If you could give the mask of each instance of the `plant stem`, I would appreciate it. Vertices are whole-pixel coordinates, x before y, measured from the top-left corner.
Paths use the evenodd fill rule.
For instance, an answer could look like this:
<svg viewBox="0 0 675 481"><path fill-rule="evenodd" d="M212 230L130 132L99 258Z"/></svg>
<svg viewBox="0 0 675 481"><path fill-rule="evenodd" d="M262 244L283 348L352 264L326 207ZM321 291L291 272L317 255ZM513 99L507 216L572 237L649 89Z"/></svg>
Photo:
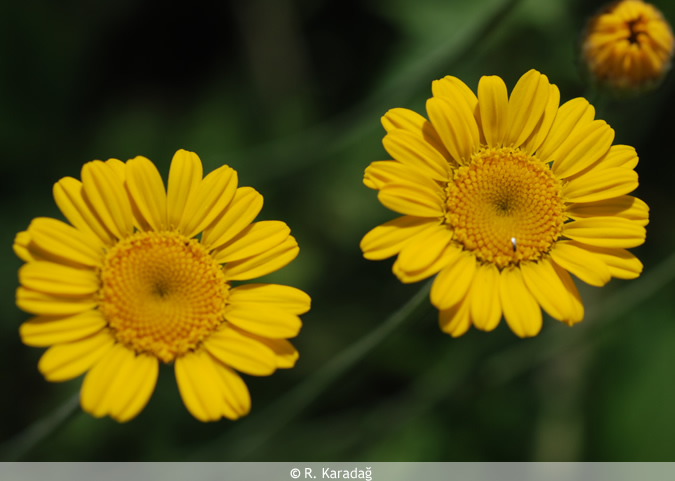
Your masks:
<svg viewBox="0 0 675 481"><path fill-rule="evenodd" d="M219 459L225 451L230 459L239 459L255 450L282 429L345 373L379 345L382 341L407 319L412 318L422 304L429 308L428 297L433 280L430 280L405 304L369 333L345 349L334 358L297 386L257 415L241 421L220 438L197 450L191 458L202 460L207 459ZM226 451L222 446L227 446Z"/></svg>
<svg viewBox="0 0 675 481"><path fill-rule="evenodd" d="M27 454L39 444L47 438L76 413L79 406L79 400L80 394L78 390L75 394L50 414L35 422L22 432L0 446L0 460L5 461L19 461Z"/></svg>

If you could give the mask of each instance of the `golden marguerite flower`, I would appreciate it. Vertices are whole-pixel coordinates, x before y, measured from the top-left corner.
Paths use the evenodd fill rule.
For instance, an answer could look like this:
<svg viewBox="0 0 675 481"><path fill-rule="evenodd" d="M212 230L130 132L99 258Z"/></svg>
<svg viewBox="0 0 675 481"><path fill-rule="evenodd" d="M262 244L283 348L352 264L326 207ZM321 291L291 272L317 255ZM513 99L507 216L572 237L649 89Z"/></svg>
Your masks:
<svg viewBox="0 0 675 481"><path fill-rule="evenodd" d="M298 316L309 309L311 299L299 289L275 284L244 284L233 287L233 281L247 281L280 269L295 258L299 249L286 224L279 221L252 222L262 208L263 197L251 187L238 187L237 172L225 165L203 177L202 163L197 155L180 149L172 159L166 192L161 176L152 162L141 156L124 163L115 159L85 163L80 181L66 176L54 185L54 199L69 224L52 218L37 218L15 238L14 250L25 263L19 270L18 307L37 316L22 324L20 332L24 344L49 348L40 359L38 368L48 381L65 381L87 372L80 394L82 408L96 417L108 415L122 423L136 416L148 402L156 384L159 363L173 363L179 391L188 410L199 420L236 419L249 413L251 402L247 387L237 371L256 376L270 375L278 368L292 368L299 354L286 339L297 335L302 324Z"/></svg>
<svg viewBox="0 0 675 481"><path fill-rule="evenodd" d="M622 0L610 4L590 20L582 40L582 57L588 71L598 83L619 91L637 91L654 86L661 80L669 68L674 46L674 39L670 26L658 9L652 5L639 0Z"/></svg>
<svg viewBox="0 0 675 481"><path fill-rule="evenodd" d="M455 337L464 334L471 324L487 332L497 327L503 314L514 333L521 337L537 335L542 325L541 307L554 318L572 325L582 320L585 311L570 273L593 286L602 286L613 277L628 279L637 277L643 268L639 260L625 249L643 244L649 209L642 200L626 195L639 185L634 168L639 160L633 147L612 144L615 132L602 120L594 120L594 108L582 97L559 106L559 89L533 69L521 77L509 97L504 82L494 75L480 78L477 97L461 80L449 76L432 83L433 96L426 104L429 120L408 109L392 109L381 119L387 134L382 143L394 160L372 162L365 172L364 184L379 191L378 198L385 207L404 215L372 229L360 242L365 258L377 260L397 255L392 271L403 282L414 282L437 274L430 293L432 304L439 309L440 328Z"/></svg>

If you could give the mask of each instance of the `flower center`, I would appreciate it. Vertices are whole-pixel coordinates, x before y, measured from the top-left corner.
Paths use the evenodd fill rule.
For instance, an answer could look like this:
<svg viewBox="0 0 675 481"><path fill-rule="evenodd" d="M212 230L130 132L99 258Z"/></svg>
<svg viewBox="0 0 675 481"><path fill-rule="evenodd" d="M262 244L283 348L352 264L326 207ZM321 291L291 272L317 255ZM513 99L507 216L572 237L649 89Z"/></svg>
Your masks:
<svg viewBox="0 0 675 481"><path fill-rule="evenodd" d="M505 148L482 148L472 156L471 163L456 170L453 181L447 185L447 207L446 222L454 229L455 237L467 250L471 251L482 261L496 264L500 268L523 261L539 259L550 249L555 241L560 237L565 218L560 183L553 175L548 165L517 149Z"/></svg>
<svg viewBox="0 0 675 481"><path fill-rule="evenodd" d="M629 33L627 39L630 44L636 44L640 47L640 35L647 35L648 28L647 27L647 21L640 15L635 18L627 21L626 24Z"/></svg>
<svg viewBox="0 0 675 481"><path fill-rule="evenodd" d="M101 274L102 284L99 307L118 340L139 352L150 352L164 362L170 362L178 356L193 349L217 327L223 322L225 306L229 288L220 267L196 239L189 239L177 232L139 232L119 242L107 252Z"/></svg>

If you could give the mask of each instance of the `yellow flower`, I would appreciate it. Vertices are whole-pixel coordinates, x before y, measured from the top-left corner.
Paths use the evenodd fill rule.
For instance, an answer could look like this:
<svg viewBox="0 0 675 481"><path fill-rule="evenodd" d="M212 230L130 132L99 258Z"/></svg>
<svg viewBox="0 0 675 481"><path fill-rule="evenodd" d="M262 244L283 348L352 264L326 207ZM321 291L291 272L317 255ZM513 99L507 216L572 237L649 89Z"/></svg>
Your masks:
<svg viewBox="0 0 675 481"><path fill-rule="evenodd" d="M373 162L365 171L364 184L378 191L380 203L403 216L374 228L360 242L365 258L376 260L398 255L392 271L403 282L414 282L437 274L430 295L432 304L439 309L439 320L442 330L456 337L465 333L471 324L487 332L497 327L503 314L512 331L521 337L538 335L542 324L541 307L554 318L572 325L582 320L584 309L569 272L593 286L602 286L613 277L628 279L637 277L643 268L639 260L625 249L643 244L649 209L642 200L626 195L639 185L634 168L639 160L633 147L612 144L615 132L602 120L594 120L594 108L583 98L573 99L559 107L560 90L539 72L532 70L523 75L508 98L505 83L497 76L481 77L477 97L461 80L449 76L432 83L433 97L426 102L429 121L408 109L391 109L381 120L387 132L382 144L395 160Z"/></svg>
<svg viewBox="0 0 675 481"><path fill-rule="evenodd" d="M237 172L225 165L202 178L202 163L196 154L179 149L170 167L167 192L155 164L141 156L124 163L116 159L89 162L82 167L81 181L66 176L54 185L54 199L70 224L51 218L35 218L27 229L16 236L14 250L25 263L19 270L18 307L37 316L22 324L20 332L24 344L49 348L40 359L38 368L48 381L66 381L87 372L81 388L81 408L98 418L107 415L123 423L137 415L147 403L156 385L159 362L174 363L178 388L188 410L199 420L237 419L249 412L251 401L247 387L236 371L258 376L270 375L278 368L292 368L299 354L286 339L297 335L302 324L298 316L309 309L310 297L296 288L271 284L245 284L233 287L231 282L251 280L279 269L295 258L299 249L286 224L277 220L251 223L262 208L263 197L251 187L238 187Z"/></svg>
<svg viewBox="0 0 675 481"><path fill-rule="evenodd" d="M582 57L589 72L598 83L619 91L637 91L654 86L660 81L669 68L674 46L673 34L668 23L657 8L640 0L622 0L611 4L590 20L582 42Z"/></svg>

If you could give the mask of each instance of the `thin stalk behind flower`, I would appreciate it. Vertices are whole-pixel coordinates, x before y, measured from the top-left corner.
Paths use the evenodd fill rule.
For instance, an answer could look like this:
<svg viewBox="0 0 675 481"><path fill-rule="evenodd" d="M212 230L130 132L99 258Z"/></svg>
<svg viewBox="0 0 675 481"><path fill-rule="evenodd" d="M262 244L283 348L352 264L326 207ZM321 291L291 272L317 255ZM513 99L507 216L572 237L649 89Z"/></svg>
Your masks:
<svg viewBox="0 0 675 481"><path fill-rule="evenodd" d="M431 282L428 282L401 307L370 332L342 351L313 374L279 399L266 407L262 412L243 421L215 441L197 449L188 459L193 461L216 460L223 460L223 454L227 453L227 460L241 460L261 446L295 418L308 406L348 371L378 346L397 328L406 321L419 315L420 310L428 307L424 302L430 292Z"/></svg>
<svg viewBox="0 0 675 481"><path fill-rule="evenodd" d="M48 415L38 420L14 437L0 446L0 462L14 462L23 460L25 456L51 436L57 429L63 425L75 415L79 406L79 392L67 399L67 400Z"/></svg>

